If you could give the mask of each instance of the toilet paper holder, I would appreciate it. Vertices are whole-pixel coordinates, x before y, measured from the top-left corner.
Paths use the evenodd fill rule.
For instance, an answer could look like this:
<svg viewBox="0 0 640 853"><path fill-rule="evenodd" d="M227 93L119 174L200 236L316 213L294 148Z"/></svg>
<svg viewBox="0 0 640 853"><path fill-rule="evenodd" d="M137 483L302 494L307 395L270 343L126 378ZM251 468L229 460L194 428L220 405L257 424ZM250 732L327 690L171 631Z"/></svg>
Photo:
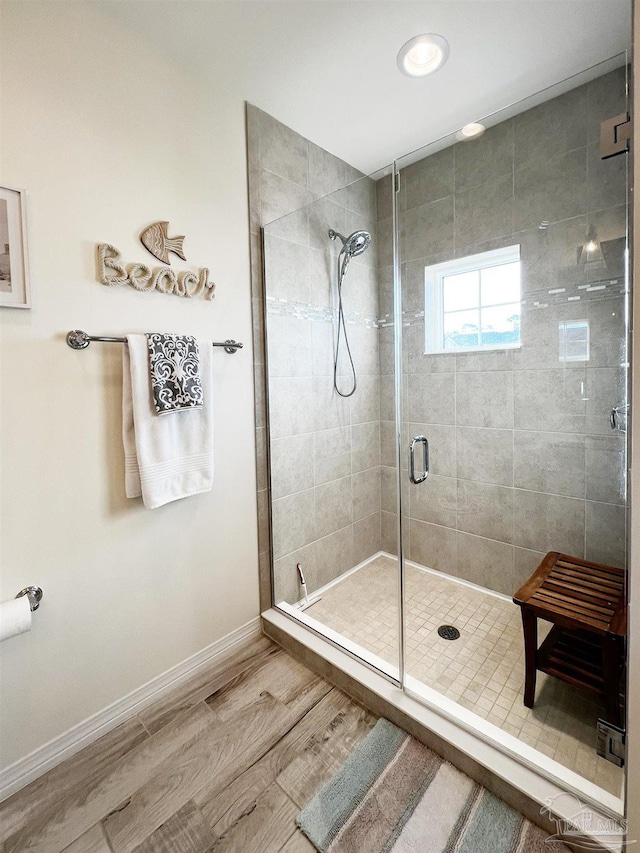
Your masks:
<svg viewBox="0 0 640 853"><path fill-rule="evenodd" d="M32 612L38 609L43 596L43 592L41 588L37 586L28 586L21 590L15 597L18 598L23 596L27 596L30 604L30 609Z"/></svg>

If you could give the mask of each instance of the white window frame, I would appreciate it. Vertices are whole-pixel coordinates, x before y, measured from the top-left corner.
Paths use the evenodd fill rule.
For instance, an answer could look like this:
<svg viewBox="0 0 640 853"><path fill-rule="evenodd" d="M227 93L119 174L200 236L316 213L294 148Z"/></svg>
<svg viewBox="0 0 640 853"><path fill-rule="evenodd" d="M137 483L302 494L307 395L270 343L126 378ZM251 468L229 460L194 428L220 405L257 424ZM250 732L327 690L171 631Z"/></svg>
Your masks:
<svg viewBox="0 0 640 853"><path fill-rule="evenodd" d="M481 352L521 348L521 342L500 344L493 343L467 347L453 348L444 348L444 313L443 280L447 276L480 270L509 263L520 262L520 244L514 245L451 260L426 267L424 287L425 297L425 354L446 354L472 352Z"/></svg>
<svg viewBox="0 0 640 853"><path fill-rule="evenodd" d="M572 320L562 321L558 323L559 333L559 362L585 362L590 360L590 325L588 319L580 319L578 320ZM586 331L585 339L586 349L586 355L582 356L566 356L566 333L569 327L574 327L576 326L584 327Z"/></svg>

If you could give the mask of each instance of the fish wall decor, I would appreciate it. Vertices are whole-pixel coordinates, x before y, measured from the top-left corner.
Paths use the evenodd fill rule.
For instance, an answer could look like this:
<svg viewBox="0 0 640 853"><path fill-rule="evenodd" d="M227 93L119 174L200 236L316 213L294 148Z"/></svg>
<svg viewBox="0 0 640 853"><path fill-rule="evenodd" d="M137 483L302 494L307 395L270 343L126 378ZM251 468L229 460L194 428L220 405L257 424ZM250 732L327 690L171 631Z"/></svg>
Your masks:
<svg viewBox="0 0 640 853"><path fill-rule="evenodd" d="M152 270L149 266L139 262L126 264L120 263L121 253L115 246L105 243L97 244L97 280L104 285L114 285L127 284L139 291L157 290L163 293L172 294L189 298L203 298L210 301L215 297L215 283L208 281L209 270L203 267L197 272L190 270L175 271L166 267L158 267Z"/></svg>
<svg viewBox="0 0 640 853"><path fill-rule="evenodd" d="M173 252L183 260L187 261L183 249L184 235L168 238L168 221L158 221L145 228L141 234L140 239L144 247L155 257L163 263L169 264L169 252Z"/></svg>

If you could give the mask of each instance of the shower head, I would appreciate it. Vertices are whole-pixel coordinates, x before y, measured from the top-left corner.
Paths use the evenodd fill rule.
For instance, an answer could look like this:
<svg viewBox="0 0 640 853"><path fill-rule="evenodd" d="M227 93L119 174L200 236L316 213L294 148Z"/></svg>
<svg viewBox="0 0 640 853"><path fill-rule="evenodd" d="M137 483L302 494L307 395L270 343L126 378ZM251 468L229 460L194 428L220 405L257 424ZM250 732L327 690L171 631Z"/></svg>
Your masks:
<svg viewBox="0 0 640 853"><path fill-rule="evenodd" d="M331 240L338 238L342 241L343 245L341 251L345 253L348 257L354 257L359 255L366 251L371 242L371 236L369 232L365 231L358 231L354 232L346 238L340 233L330 229L328 233Z"/></svg>

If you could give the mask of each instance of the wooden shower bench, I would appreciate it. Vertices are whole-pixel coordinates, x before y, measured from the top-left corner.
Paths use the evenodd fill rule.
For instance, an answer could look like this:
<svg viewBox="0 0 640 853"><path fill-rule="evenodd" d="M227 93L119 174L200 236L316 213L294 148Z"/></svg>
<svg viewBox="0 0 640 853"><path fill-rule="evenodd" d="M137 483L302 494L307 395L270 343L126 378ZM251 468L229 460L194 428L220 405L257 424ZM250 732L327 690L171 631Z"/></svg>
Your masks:
<svg viewBox="0 0 640 853"><path fill-rule="evenodd" d="M534 704L537 671L545 672L570 684L595 692L604 699L607 721L619 726L621 722L620 690L625 658L626 619L625 572L621 569L587 561L556 552L549 552L534 573L514 595L513 601L521 607L525 650L525 677L524 704L531 708ZM541 646L537 647L537 618L552 622L553 627Z"/></svg>

